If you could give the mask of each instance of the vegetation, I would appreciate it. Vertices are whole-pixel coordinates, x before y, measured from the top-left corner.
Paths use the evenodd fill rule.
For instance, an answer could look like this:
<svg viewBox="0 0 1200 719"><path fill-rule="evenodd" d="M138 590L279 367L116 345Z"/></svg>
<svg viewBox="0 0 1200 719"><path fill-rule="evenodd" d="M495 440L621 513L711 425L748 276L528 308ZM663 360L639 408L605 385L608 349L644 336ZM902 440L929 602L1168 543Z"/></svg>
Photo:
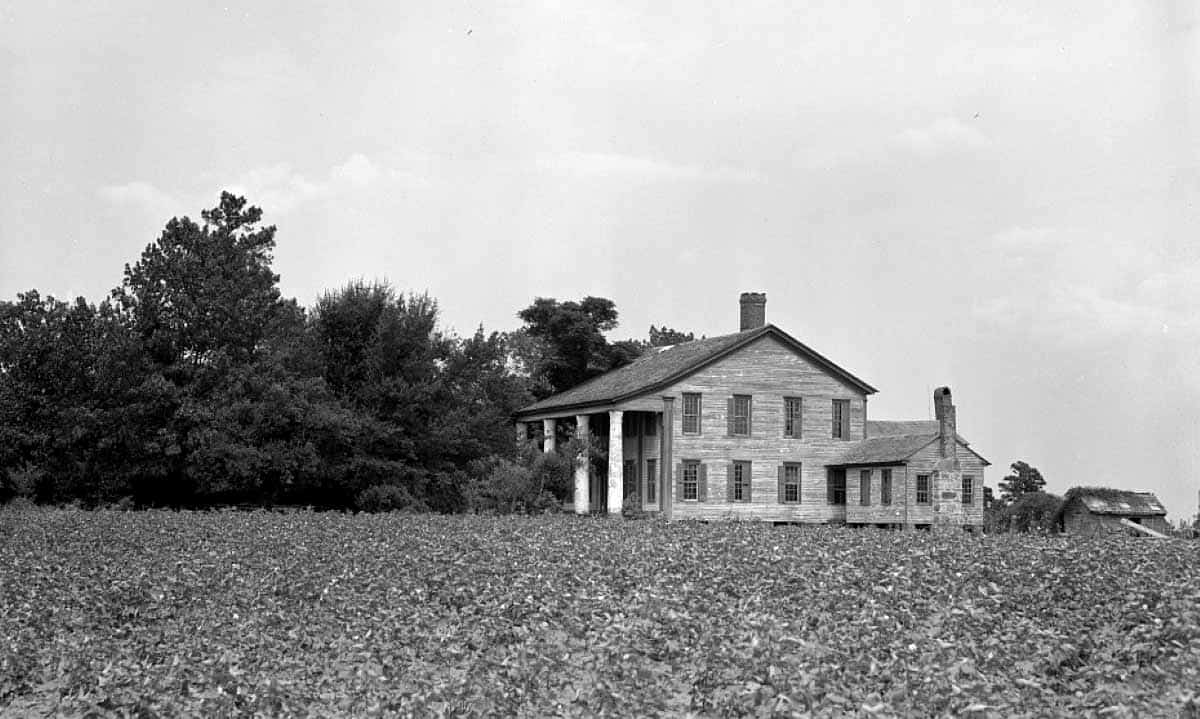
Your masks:
<svg viewBox="0 0 1200 719"><path fill-rule="evenodd" d="M1024 494L1043 491L1045 481L1040 472L1024 461L1018 461L1010 465L1011 474L1004 477L998 484L1001 494L1001 501L1005 504L1012 504Z"/></svg>
<svg viewBox="0 0 1200 719"><path fill-rule="evenodd" d="M281 512L87 512L35 509L0 513L0 714L16 716L449 715L582 715L1049 716L1195 716L1200 675L1200 559L1195 542L885 532L827 527L635 522L567 517L503 517Z"/></svg>

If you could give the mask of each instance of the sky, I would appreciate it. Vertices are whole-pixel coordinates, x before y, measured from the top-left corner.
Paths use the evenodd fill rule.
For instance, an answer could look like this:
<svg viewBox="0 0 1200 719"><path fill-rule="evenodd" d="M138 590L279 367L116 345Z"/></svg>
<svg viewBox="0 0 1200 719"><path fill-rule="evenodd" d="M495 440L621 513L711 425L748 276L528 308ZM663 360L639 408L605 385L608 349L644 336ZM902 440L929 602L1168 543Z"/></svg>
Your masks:
<svg viewBox="0 0 1200 719"><path fill-rule="evenodd" d="M1051 491L1094 484L1156 492L1175 520L1196 514L1200 472L1200 11L1188 0L1133 2L758 2L397 2L345 8L342 3L247 2L232 8L125 0L90 3L0 2L0 299L32 288L57 296L101 300L170 218L214 206L223 188L245 195L278 229L275 263L283 293L305 304L355 278L386 279L402 291L428 292L439 302L443 328L458 333L518 328L516 313L537 297L609 297L621 313L610 339L644 338L651 323L712 336L737 330L739 292L766 292L767 319L881 390L868 403L872 419L927 419L933 387L952 386L961 432L991 463L986 482L994 487L1017 459L1040 468Z"/></svg>

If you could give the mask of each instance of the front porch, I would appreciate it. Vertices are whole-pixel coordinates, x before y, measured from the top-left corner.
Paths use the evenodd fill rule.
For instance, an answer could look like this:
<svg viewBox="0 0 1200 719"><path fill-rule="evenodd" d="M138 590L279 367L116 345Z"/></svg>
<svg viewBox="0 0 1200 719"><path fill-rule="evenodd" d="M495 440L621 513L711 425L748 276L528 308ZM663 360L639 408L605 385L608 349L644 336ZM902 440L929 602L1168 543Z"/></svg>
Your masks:
<svg viewBox="0 0 1200 719"><path fill-rule="evenodd" d="M636 509L670 515L672 491L671 452L672 398L663 398L659 410L636 407L610 408L564 416L541 416L516 422L517 439L521 441L536 439L544 452L555 452L560 442L579 437L585 441L576 453L572 505L576 514L620 514L628 501Z"/></svg>

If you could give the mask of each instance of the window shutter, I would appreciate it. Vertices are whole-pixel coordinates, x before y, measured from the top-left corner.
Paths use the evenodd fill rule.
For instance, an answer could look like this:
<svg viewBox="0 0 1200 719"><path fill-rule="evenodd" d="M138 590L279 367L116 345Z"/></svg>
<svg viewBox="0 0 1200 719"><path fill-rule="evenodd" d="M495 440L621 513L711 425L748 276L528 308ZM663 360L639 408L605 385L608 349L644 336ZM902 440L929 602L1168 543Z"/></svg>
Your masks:
<svg viewBox="0 0 1200 719"><path fill-rule="evenodd" d="M735 466L732 462L727 465L727 502L735 502Z"/></svg>
<svg viewBox="0 0 1200 719"><path fill-rule="evenodd" d="M777 501L781 504L785 502L785 466L781 464L778 468L777 477L777 491L778 497Z"/></svg>
<svg viewBox="0 0 1200 719"><path fill-rule="evenodd" d="M732 397L727 400L727 436L732 436L734 433L734 400Z"/></svg>
<svg viewBox="0 0 1200 719"><path fill-rule="evenodd" d="M751 396L747 401L747 436L753 436L752 423L753 399Z"/></svg>
<svg viewBox="0 0 1200 719"><path fill-rule="evenodd" d="M707 466L704 464L700 464L698 474L698 489L697 493L699 502L707 502Z"/></svg>
<svg viewBox="0 0 1200 719"><path fill-rule="evenodd" d="M675 466L674 483L674 492L673 503L676 502L682 501L684 496L683 489L683 464L678 462Z"/></svg>
<svg viewBox="0 0 1200 719"><path fill-rule="evenodd" d="M746 472L744 492L744 502L752 502L752 489L753 483L752 464L748 464L746 467Z"/></svg>

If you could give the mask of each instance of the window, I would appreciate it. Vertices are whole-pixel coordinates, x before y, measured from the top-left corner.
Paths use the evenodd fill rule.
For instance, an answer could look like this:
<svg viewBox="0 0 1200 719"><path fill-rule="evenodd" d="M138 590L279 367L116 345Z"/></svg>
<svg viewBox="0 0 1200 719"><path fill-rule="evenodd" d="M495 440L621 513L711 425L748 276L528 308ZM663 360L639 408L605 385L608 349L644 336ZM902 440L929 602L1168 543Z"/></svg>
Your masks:
<svg viewBox="0 0 1200 719"><path fill-rule="evenodd" d="M635 460L624 460L622 466L623 492L623 498L627 499L636 495L638 482L636 473L637 467Z"/></svg>
<svg viewBox="0 0 1200 719"><path fill-rule="evenodd" d="M871 503L871 469L860 470L860 504L863 506L869 506Z"/></svg>
<svg viewBox="0 0 1200 719"><path fill-rule="evenodd" d="M627 412L622 415L622 432L623 436L628 438L637 436L637 416L631 413Z"/></svg>
<svg viewBox="0 0 1200 719"><path fill-rule="evenodd" d="M926 474L918 474L916 477L916 504L930 504L930 475Z"/></svg>
<svg viewBox="0 0 1200 719"><path fill-rule="evenodd" d="M780 501L783 503L799 503L801 496L800 492L801 476L801 465L789 463L782 466L780 474Z"/></svg>
<svg viewBox="0 0 1200 719"><path fill-rule="evenodd" d="M881 481L880 502L884 505L891 505L892 501L892 471L889 467L881 470Z"/></svg>
<svg viewBox="0 0 1200 719"><path fill-rule="evenodd" d="M730 464L730 471L729 502L749 502L751 498L751 462L738 461Z"/></svg>
<svg viewBox="0 0 1200 719"><path fill-rule="evenodd" d="M729 401L729 434L735 436L751 436L751 397L747 395L734 395Z"/></svg>
<svg viewBox="0 0 1200 719"><path fill-rule="evenodd" d="M658 415L654 413L651 413L644 415L644 436L656 436L658 420Z"/></svg>
<svg viewBox="0 0 1200 719"><path fill-rule="evenodd" d="M965 505L969 505L973 504L973 477L969 475L964 475L962 478L962 503Z"/></svg>
<svg viewBox="0 0 1200 719"><path fill-rule="evenodd" d="M801 417L802 403L801 398L791 397L784 397L784 436L792 438L801 438Z"/></svg>
<svg viewBox="0 0 1200 719"><path fill-rule="evenodd" d="M846 505L846 470L842 469L830 470L828 477L828 486L827 499L829 504L836 505Z"/></svg>
<svg viewBox="0 0 1200 719"><path fill-rule="evenodd" d="M657 459L646 459L646 476L647 480L646 487L646 502L653 503L657 501L657 487L659 480L657 469Z"/></svg>
<svg viewBox="0 0 1200 719"><path fill-rule="evenodd" d="M835 399L832 405L832 437L843 439L849 438L850 431L849 424L849 400Z"/></svg>
<svg viewBox="0 0 1200 719"><path fill-rule="evenodd" d="M685 434L700 434L701 395L699 393L683 393L682 432Z"/></svg>
<svg viewBox="0 0 1200 719"><path fill-rule="evenodd" d="M699 462L695 461L685 461L682 465L682 499L686 501L694 501L698 500L699 492Z"/></svg>

